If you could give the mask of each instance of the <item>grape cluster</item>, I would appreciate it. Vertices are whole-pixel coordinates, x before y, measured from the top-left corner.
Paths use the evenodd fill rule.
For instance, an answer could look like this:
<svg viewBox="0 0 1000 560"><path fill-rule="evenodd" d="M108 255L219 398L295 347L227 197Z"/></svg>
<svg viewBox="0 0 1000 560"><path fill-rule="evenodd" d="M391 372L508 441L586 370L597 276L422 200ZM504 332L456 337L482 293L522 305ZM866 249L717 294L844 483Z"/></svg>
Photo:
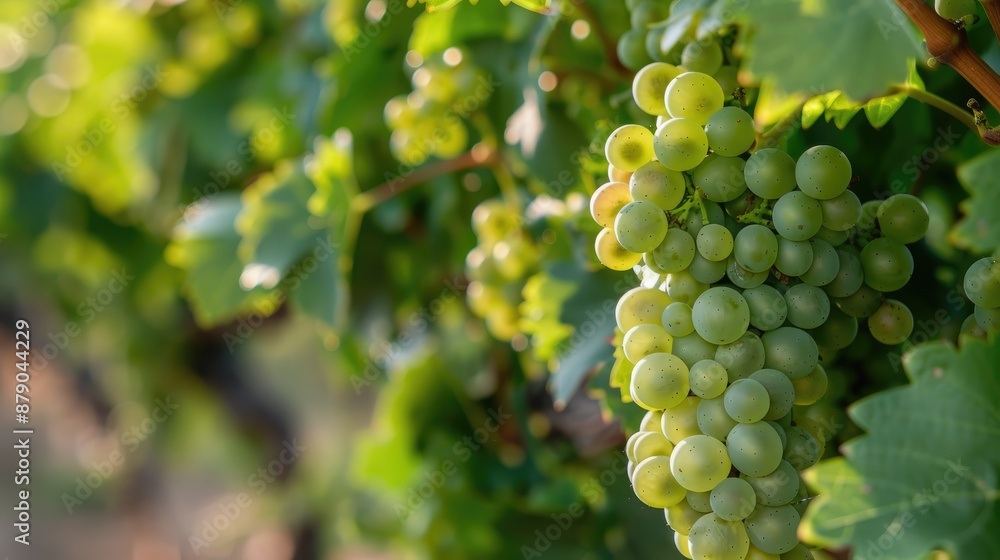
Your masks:
<svg viewBox="0 0 1000 560"><path fill-rule="evenodd" d="M858 333L858 320L865 318L874 337L885 344L901 344L912 331L913 317L903 303L882 296L902 288L913 273L913 259L905 245L922 238L930 218L921 200L905 194L863 204L849 188L853 178L850 160L834 146L811 147L797 161L779 148L755 149L756 133L751 116L739 106L726 106L722 86L711 76L656 61L639 70L632 85L636 105L658 118L655 132L634 123L615 129L605 145L611 181L597 189L591 198L591 216L603 228L595 240L598 259L612 270L635 270L642 284L623 295L616 308L617 325L624 335L619 355L631 372L628 386L631 400L649 412L627 445L630 478L637 497L651 507L664 508L679 551L693 559L812 558L795 536L808 491L797 474L822 458L829 433L807 417L792 419L793 406L815 404L825 393L829 379L819 359L848 346Z"/></svg>
<svg viewBox="0 0 1000 560"><path fill-rule="evenodd" d="M432 156L443 158L455 157L465 150L469 143L469 134L464 119L469 116L470 103L463 103L463 96L473 95L486 96L490 91L485 88L476 89L482 74L462 51L454 47L440 55L428 58L415 68L410 79L414 88L411 93L394 97L386 103L383 115L387 126L391 129L390 148L394 156L403 163L416 166ZM487 100L475 98L471 102L477 107Z"/></svg>
<svg viewBox="0 0 1000 560"><path fill-rule="evenodd" d="M974 313L967 318L962 330L968 333L974 324L987 333L995 331L1000 327L1000 259L993 257L986 257L975 262L969 267L964 278L964 286L967 297L974 303Z"/></svg>

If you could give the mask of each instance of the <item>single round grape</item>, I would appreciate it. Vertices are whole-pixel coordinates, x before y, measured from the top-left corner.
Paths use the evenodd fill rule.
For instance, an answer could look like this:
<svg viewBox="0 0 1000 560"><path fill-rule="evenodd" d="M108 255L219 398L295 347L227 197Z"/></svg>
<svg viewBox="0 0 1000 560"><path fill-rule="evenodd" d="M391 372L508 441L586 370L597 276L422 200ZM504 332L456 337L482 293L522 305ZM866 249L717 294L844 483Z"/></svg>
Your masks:
<svg viewBox="0 0 1000 560"><path fill-rule="evenodd" d="M901 243L906 244L916 242L924 236L930 223L930 216L927 206L917 197L907 194L896 194L885 200L879 207L877 213L877 220L883 236L891 238Z"/></svg>
<svg viewBox="0 0 1000 560"><path fill-rule="evenodd" d="M632 93L634 101L641 110L651 115L657 116L668 114L664 102L666 88L670 81L683 71L674 65L661 62L655 62L645 66L638 71L632 83Z"/></svg>
<svg viewBox="0 0 1000 560"><path fill-rule="evenodd" d="M629 270L640 262L642 255L625 249L618 241L613 229L605 228L597 235L595 242L595 249L596 255L600 263L609 269L619 271Z"/></svg>
<svg viewBox="0 0 1000 560"><path fill-rule="evenodd" d="M734 243L733 253L739 265L752 272L759 273L768 271L775 262L778 250L778 242L773 232L765 226L757 224L751 224L742 229L736 236Z"/></svg>
<svg viewBox="0 0 1000 560"><path fill-rule="evenodd" d="M681 403L687 395L690 389L689 382L689 370L682 360L673 354L665 353L655 353L647 356L636 363L632 373L631 386L640 405L645 404L645 408L655 410L668 409Z"/></svg>
<svg viewBox="0 0 1000 560"><path fill-rule="evenodd" d="M788 321L791 325L804 329L810 329L818 327L826 321L830 313L830 301L826 293L820 288L804 283L790 286L784 295L788 311Z"/></svg>
<svg viewBox="0 0 1000 560"><path fill-rule="evenodd" d="M845 232L856 225L861 216L861 203L857 196L851 190L847 190L834 197L820 201L822 212L822 226L836 232Z"/></svg>
<svg viewBox="0 0 1000 560"><path fill-rule="evenodd" d="M728 375L726 369L718 362L714 360L706 359L697 362L690 367L689 378L691 390L695 395L704 399L709 399L717 397L723 394L726 389L728 382Z"/></svg>
<svg viewBox="0 0 1000 560"><path fill-rule="evenodd" d="M697 281L687 270L669 274L666 281L666 291L673 300L683 302L693 307L696 299L710 287L706 284Z"/></svg>
<svg viewBox="0 0 1000 560"><path fill-rule="evenodd" d="M824 286L823 288L830 297L840 298L847 297L855 293L860 289L864 282L864 271L859 257L853 252L838 248L836 249L839 262L838 272L832 281Z"/></svg>
<svg viewBox="0 0 1000 560"><path fill-rule="evenodd" d="M808 284L815 286L824 286L831 283L839 275L840 258L835 248L825 241L814 239L810 240L813 250L813 261L809 269L804 273L799 276L800 280Z"/></svg>
<svg viewBox="0 0 1000 560"><path fill-rule="evenodd" d="M746 332L737 340L729 344L719 346L715 353L715 360L724 366L728 374L729 382L748 377L754 372L762 368L765 361L764 347L759 337L752 332Z"/></svg>
<svg viewBox="0 0 1000 560"><path fill-rule="evenodd" d="M709 284L713 284L719 281L726 276L727 260L712 261L707 259L700 254L695 254L688 271L694 279L702 283Z"/></svg>
<svg viewBox="0 0 1000 560"><path fill-rule="evenodd" d="M650 354L663 352L670 353L672 346L672 337L658 324L642 324L632 327L624 336L622 345L625 356L630 362L635 363Z"/></svg>
<svg viewBox="0 0 1000 560"><path fill-rule="evenodd" d="M775 268L780 272L788 276L799 276L805 273L811 267L814 256L811 241L793 241L780 236L778 239L778 251L775 263Z"/></svg>
<svg viewBox="0 0 1000 560"><path fill-rule="evenodd" d="M804 470L816 464L822 455L819 443L813 435L807 431L799 427L793 427L786 431L787 442L784 454L784 459L792 465L798 471Z"/></svg>
<svg viewBox="0 0 1000 560"><path fill-rule="evenodd" d="M777 370L764 368L750 375L748 379L758 382L768 393L769 407L762 419L766 420L777 420L791 412L794 402L795 390L791 380L783 373Z"/></svg>
<svg viewBox="0 0 1000 560"><path fill-rule="evenodd" d="M745 161L737 157L727 157L714 154L710 154L692 172L692 182L695 188L700 190L705 198L714 202L721 203L731 201L738 198L747 190L743 173Z"/></svg>
<svg viewBox="0 0 1000 560"><path fill-rule="evenodd" d="M694 330L693 323L691 317L691 309L688 304L681 302L673 302L665 308L661 316L661 323L665 331L674 337L682 337L691 334Z"/></svg>
<svg viewBox="0 0 1000 560"><path fill-rule="evenodd" d="M967 297L975 304L984 308L989 309L1000 307L1000 260L993 257L987 257L974 262L968 269L964 278L964 287Z"/></svg>
<svg viewBox="0 0 1000 560"><path fill-rule="evenodd" d="M645 44L646 33L644 29L628 29L621 37L618 41L616 49L618 58L625 66L631 70L638 70L652 61L647 51Z"/></svg>
<svg viewBox="0 0 1000 560"><path fill-rule="evenodd" d="M722 225L714 224L706 224L699 232L696 239L696 245L699 253L706 259L712 261L724 261L733 250L734 242L733 237L729 230Z"/></svg>
<svg viewBox="0 0 1000 560"><path fill-rule="evenodd" d="M673 538L676 550L685 558L694 559L690 551L690 547L689 540L687 535L675 532Z"/></svg>
<svg viewBox="0 0 1000 560"><path fill-rule="evenodd" d="M625 449L626 457L631 461L635 462L634 448L635 444L642 435L647 432L640 431L633 434L629 438L626 443Z"/></svg>
<svg viewBox="0 0 1000 560"><path fill-rule="evenodd" d="M834 434L830 426L824 424L819 421L809 417L800 417L796 419L796 426L803 429L811 434L818 443L825 449L825 444Z"/></svg>
<svg viewBox="0 0 1000 560"><path fill-rule="evenodd" d="M653 135L646 127L634 124L628 124L620 127L611 133L605 145L605 155L608 162L616 168L624 171L633 172L653 159L654 153L652 149Z"/></svg>
<svg viewBox="0 0 1000 560"><path fill-rule="evenodd" d="M671 472L676 480L687 490L698 492L710 491L718 484L727 477L732 466L724 444L711 436L703 435L692 435L680 441L675 447L670 457Z"/></svg>
<svg viewBox="0 0 1000 560"><path fill-rule="evenodd" d="M761 338L765 351L765 368L776 369L786 374L791 380L808 375L818 363L818 347L812 337L803 330L793 327L782 327L771 331L765 332Z"/></svg>
<svg viewBox="0 0 1000 560"><path fill-rule="evenodd" d="M646 51L649 57L656 62L667 62L675 65L680 63L679 49L673 48L665 52L662 47L663 42L663 38L667 29L664 25L648 29L646 34L645 45Z"/></svg>
<svg viewBox="0 0 1000 560"><path fill-rule="evenodd" d="M873 200L862 203L861 215L856 226L859 230L870 232L877 224L877 214L882 202L881 200Z"/></svg>
<svg viewBox="0 0 1000 560"><path fill-rule="evenodd" d="M760 477L772 473L780 464L782 457L782 447L781 438L773 427L764 421L750 424L740 423L733 428L728 435L726 444L732 464L742 473L751 476Z"/></svg>
<svg viewBox="0 0 1000 560"><path fill-rule="evenodd" d="M937 12L942 18L954 21L962 20L971 14L976 14L976 2L973 0L935 0L934 5Z"/></svg>
<svg viewBox="0 0 1000 560"><path fill-rule="evenodd" d="M706 435L710 436L722 442L725 442L730 432L738 423L729 416L725 409L724 397L720 396L719 397L702 399L699 403L697 411L697 423L700 431Z"/></svg>
<svg viewBox="0 0 1000 560"><path fill-rule="evenodd" d="M672 452L674 445L657 428L657 431L643 432L638 432L639 435L632 446L632 456L628 457L636 463L639 463L650 457L659 456L664 456L669 457Z"/></svg>
<svg viewBox="0 0 1000 560"><path fill-rule="evenodd" d="M866 284L862 284L858 290L853 294L845 298L839 298L835 300L836 306L847 315L859 319L868 317L877 310L881 303L882 293L872 288Z"/></svg>
<svg viewBox="0 0 1000 560"><path fill-rule="evenodd" d="M743 560L781 560L780 555L777 555L766 553L755 547L751 544L747 553Z"/></svg>
<svg viewBox="0 0 1000 560"><path fill-rule="evenodd" d="M842 231L835 231L821 226L818 232L814 235L813 239L823 240L832 246L836 247L843 244L849 239L851 234L850 230Z"/></svg>
<svg viewBox="0 0 1000 560"><path fill-rule="evenodd" d="M912 314L906 305L897 300L887 299L881 305L868 319L868 325L873 337L880 342L887 345L894 345L903 343L908 339L913 330L914 322Z"/></svg>
<svg viewBox="0 0 1000 560"><path fill-rule="evenodd" d="M802 192L816 199L830 199L844 192L850 183L852 176L852 171L850 162L846 155L835 147L826 145L818 145L807 150L797 161L795 173L796 181Z"/></svg>
<svg viewBox="0 0 1000 560"><path fill-rule="evenodd" d="M702 560L743 560L751 544L744 524L740 521L727 521L712 513L704 516L694 524L688 537L688 545L693 559Z"/></svg>
<svg viewBox="0 0 1000 560"><path fill-rule="evenodd" d="M641 432L656 431L660 431L660 424L662 416L662 411L656 410L652 411L647 411L640 423L639 429Z"/></svg>
<svg viewBox="0 0 1000 560"><path fill-rule="evenodd" d="M656 259L653 252L647 252L642 254L642 263L649 273L661 276L665 276L670 273L660 265ZM648 276L645 270L640 273L640 278L645 278Z"/></svg>
<svg viewBox="0 0 1000 560"><path fill-rule="evenodd" d="M740 478L728 478L721 482L711 491L710 502L714 513L724 520L731 521L739 521L744 519L754 511L757 501L754 489L749 483Z"/></svg>
<svg viewBox="0 0 1000 560"><path fill-rule="evenodd" d="M995 331L1000 325L1000 308L990 309L976 305L974 308L974 317L977 324L983 330L987 332Z"/></svg>
<svg viewBox="0 0 1000 560"><path fill-rule="evenodd" d="M705 126L710 116L722 108L724 103L724 94L721 87L710 75L699 72L685 72L674 78L668 85L665 95L665 104L669 114L675 117L690 119L700 126Z"/></svg>
<svg viewBox="0 0 1000 560"><path fill-rule="evenodd" d="M708 74L714 74L721 67L723 60L723 54L721 46L717 40L707 39L697 41L693 41L687 44L682 51L681 58L681 65L688 70Z"/></svg>
<svg viewBox="0 0 1000 560"><path fill-rule="evenodd" d="M713 76L719 84L725 94L727 101L733 99L733 94L740 86L738 80L738 67L734 64L724 64Z"/></svg>
<svg viewBox="0 0 1000 560"><path fill-rule="evenodd" d="M964 319L960 329L960 337L969 336L979 338L985 340L987 337L987 332L979 325L974 313ZM976 306L974 307L978 308L981 306Z"/></svg>
<svg viewBox="0 0 1000 560"><path fill-rule="evenodd" d="M753 119L747 112L737 107L724 107L709 117L705 128L710 148L716 153L722 156L737 156L747 151L753 143L755 138L755 132Z"/></svg>
<svg viewBox="0 0 1000 560"><path fill-rule="evenodd" d="M633 173L629 183L629 193L631 198L635 200L645 200L654 204L663 210L671 210L677 206L685 194L686 184L683 175L679 172L668 169L657 161L652 161L643 165Z"/></svg>
<svg viewBox="0 0 1000 560"><path fill-rule="evenodd" d="M615 316L618 327L622 332L627 332L633 327L640 324L659 324L663 311L672 301L667 294L660 290L652 288L636 287L623 294L616 307Z"/></svg>
<svg viewBox="0 0 1000 560"><path fill-rule="evenodd" d="M768 393L763 385L753 379L740 379L733 382L725 392L724 400L727 413L736 421L747 424L757 422L763 419L769 408L770 404Z"/></svg>
<svg viewBox="0 0 1000 560"><path fill-rule="evenodd" d="M819 401L826 393L828 385L828 378L824 368L819 364L806 376L792 380L795 396L794 405L810 405Z"/></svg>
<svg viewBox="0 0 1000 560"><path fill-rule="evenodd" d="M644 30L653 24L667 19L669 15L669 7L658 2L651 1L638 3L631 11L630 16L631 27L634 29L640 29Z"/></svg>
<svg viewBox="0 0 1000 560"><path fill-rule="evenodd" d="M656 249L667 235L668 224L664 211L651 202L640 200L631 202L622 208L615 219L614 230L619 243L627 249L635 253L642 253Z"/></svg>
<svg viewBox="0 0 1000 560"><path fill-rule="evenodd" d="M609 182L598 188L591 197L590 202L591 215L598 224L606 228L612 228L616 217L623 207L633 200L630 194L628 185L620 182Z"/></svg>
<svg viewBox="0 0 1000 560"><path fill-rule="evenodd" d="M782 460L772 473L759 477L753 477L741 474L741 479L745 480L754 490L758 504L774 507L789 504L797 493L800 483L799 477L794 468L786 461Z"/></svg>
<svg viewBox="0 0 1000 560"><path fill-rule="evenodd" d="M698 396L688 396L679 404L665 411L661 420L661 431L672 443L676 444L688 437L702 434L697 424L697 407L701 400Z"/></svg>
<svg viewBox="0 0 1000 560"><path fill-rule="evenodd" d="M693 236L697 235L702 227L708 223L720 224L721 226L725 221L725 213L722 208L714 202L707 200L701 200L708 217L708 222L705 222L701 212L697 211L693 211L689 212L684 224L683 228Z"/></svg>
<svg viewBox="0 0 1000 560"><path fill-rule="evenodd" d="M660 267L670 273L683 271L690 266L696 251L696 244L694 238L687 232L678 228L669 228L660 244L652 250L652 255Z"/></svg>
<svg viewBox="0 0 1000 560"><path fill-rule="evenodd" d="M689 534L693 524L705 514L696 510L685 500L665 509L665 518L669 527L679 534L685 535Z"/></svg>
<svg viewBox="0 0 1000 560"><path fill-rule="evenodd" d="M706 158L708 147L708 140L703 128L699 123L693 120L684 118L671 118L659 126L655 133L652 144L656 159L666 167L675 171L687 171L695 168Z"/></svg>
<svg viewBox="0 0 1000 560"><path fill-rule="evenodd" d="M901 289L908 281L912 275L914 266L912 255L904 245L892 239L883 237L872 241L865 246L861 253L860 259L864 272L866 283L876 290L883 292L891 292Z"/></svg>
<svg viewBox="0 0 1000 560"><path fill-rule="evenodd" d="M772 212L772 218L775 229L783 237L795 241L802 241L814 236L822 225L822 208L819 201L800 191L793 191L781 196L774 204Z"/></svg>
<svg viewBox="0 0 1000 560"><path fill-rule="evenodd" d="M670 470L670 457L655 456L646 459L635 466L632 478L633 491L640 500L649 507L658 508L665 508L675 505L685 498L686 491L674 478Z"/></svg>
<svg viewBox="0 0 1000 560"><path fill-rule="evenodd" d="M740 293L730 288L724 287L715 287L707 290L699 296L692 307L692 319L697 333L708 342L715 344L726 344L736 341L746 330L749 325L749 310L746 302Z"/></svg>
<svg viewBox="0 0 1000 560"><path fill-rule="evenodd" d="M608 165L608 177L610 182L619 182L623 183L627 185L629 183L632 173L617 169L612 165Z"/></svg>
<svg viewBox="0 0 1000 560"><path fill-rule="evenodd" d="M769 331L780 327L784 322L788 314L788 307L782 294L772 287L766 284L742 291L744 298L747 302L750 313L750 325L762 331Z"/></svg>
<svg viewBox="0 0 1000 560"><path fill-rule="evenodd" d="M744 170L745 180L748 187L753 193L762 198L771 200L777 199L790 192L795 188L795 162L788 154L781 150L773 148L764 148L754 152L747 161Z"/></svg>
<svg viewBox="0 0 1000 560"><path fill-rule="evenodd" d="M815 560L815 557L810 549L801 543L795 546L791 551L781 554L780 560Z"/></svg>
<svg viewBox="0 0 1000 560"><path fill-rule="evenodd" d="M838 350L846 348L855 340L858 332L858 320L844 313L836 307L831 307L829 318L821 325L809 332L821 348L821 355L825 354L823 350Z"/></svg>
<svg viewBox="0 0 1000 560"><path fill-rule="evenodd" d="M743 191L739 197L727 202L723 205L725 210L729 217L737 220L742 216L750 213L759 207L765 202L761 198L754 194L748 189ZM736 223L742 227L743 223L737 221Z"/></svg>
<svg viewBox="0 0 1000 560"><path fill-rule="evenodd" d="M686 495L686 502L695 510L702 513L711 513L710 496L710 492L692 492L688 491Z"/></svg>
<svg viewBox="0 0 1000 560"><path fill-rule="evenodd" d="M797 532L800 520L800 516L796 510L788 505L773 507L760 505L745 521L746 530L753 545L764 552L772 554L782 554L792 551L798 544Z"/></svg>
<svg viewBox="0 0 1000 560"><path fill-rule="evenodd" d="M717 346L704 340L697 332L693 332L685 336L675 338L672 353L681 359L689 368L699 361L706 359L711 359L716 355Z"/></svg>
<svg viewBox="0 0 1000 560"><path fill-rule="evenodd" d="M753 272L748 270L742 266L736 261L735 256L731 256L727 261L727 277L729 281L739 288L744 289L752 288L763 284L769 276L769 271Z"/></svg>

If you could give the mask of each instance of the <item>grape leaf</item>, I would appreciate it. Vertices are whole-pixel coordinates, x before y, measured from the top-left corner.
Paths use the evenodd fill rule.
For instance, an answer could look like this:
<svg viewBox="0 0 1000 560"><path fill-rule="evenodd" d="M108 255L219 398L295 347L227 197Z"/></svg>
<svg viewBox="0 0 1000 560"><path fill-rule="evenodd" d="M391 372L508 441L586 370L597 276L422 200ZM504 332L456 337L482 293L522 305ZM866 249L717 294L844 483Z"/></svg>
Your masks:
<svg viewBox="0 0 1000 560"><path fill-rule="evenodd" d="M838 1L769 0L765 2L748 2L743 10L755 30L748 40L746 61L743 68L759 79L766 76L772 77L779 91L819 93L836 90L842 91L851 99L866 100L883 93L893 84L906 80L908 59L921 56L919 40L906 19L890 0L846 0Z"/></svg>
<svg viewBox="0 0 1000 560"><path fill-rule="evenodd" d="M844 457L823 462L806 473L806 480L818 490L818 497L803 522L804 535L826 545L851 545L859 558L912 559L940 547L953 552L977 547L974 555L958 557L997 557L984 551L1000 549L1000 519L995 514L1000 453L996 443L1000 437L1000 337L989 342L967 339L959 351L947 342L935 342L920 346L904 356L903 364L911 381L910 385L879 393L856 403L849 411L852 419L868 433L847 443L842 448Z"/></svg>
<svg viewBox="0 0 1000 560"><path fill-rule="evenodd" d="M996 178L1000 172L1000 152L990 151L960 165L957 172L960 183L971 195L959 205L965 216L950 231L950 239L958 246L981 253L993 253L1000 245L1000 221L996 220L995 213L1000 206L1000 191L996 187Z"/></svg>

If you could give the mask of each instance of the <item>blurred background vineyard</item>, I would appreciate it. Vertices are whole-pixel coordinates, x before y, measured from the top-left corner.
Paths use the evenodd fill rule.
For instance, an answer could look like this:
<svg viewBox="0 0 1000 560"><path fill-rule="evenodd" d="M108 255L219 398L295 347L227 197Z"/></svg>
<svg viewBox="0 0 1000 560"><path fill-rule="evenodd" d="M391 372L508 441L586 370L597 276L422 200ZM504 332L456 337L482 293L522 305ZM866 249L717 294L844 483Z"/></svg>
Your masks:
<svg viewBox="0 0 1000 560"><path fill-rule="evenodd" d="M399 0L30 0L0 4L0 313L6 358L18 317L30 321L33 345L32 422L37 431L32 478L34 525L30 555L12 546L12 524L1 524L2 553L13 558L258 559L505 558L679 558L661 514L636 501L625 475L622 445L642 416L609 386L615 302L633 284L597 264L587 197L607 178L603 141L619 123L652 121L631 102L629 57L619 57L616 41L634 26L623 2L557 0L547 14L491 0L430 12ZM956 338L972 307L959 288L968 263L1000 246L997 221L968 219L955 167L989 149L947 115L911 100L880 130L837 104L782 140L792 152L820 142L838 146L850 156L863 193L910 192L925 201L933 217L926 241L913 246L916 274L903 295L917 318L934 317L933 332L919 326L911 342ZM828 370L831 386L816 415L843 428L826 450L860 433L844 412L850 402L907 382L896 348L879 347L864 331ZM945 70L922 73L927 89L955 101L973 96L970 87ZM803 106L776 95L768 101L770 125ZM971 38L990 62L1000 62L1000 48L975 28ZM0 364L4 396L12 394L13 359ZM998 195L979 193L980 212L997 212ZM666 21L670 2L657 2L644 17ZM805 60L787 74L817 73ZM13 466L15 456L5 444L2 462ZM14 499L7 483L0 492L5 505Z"/></svg>

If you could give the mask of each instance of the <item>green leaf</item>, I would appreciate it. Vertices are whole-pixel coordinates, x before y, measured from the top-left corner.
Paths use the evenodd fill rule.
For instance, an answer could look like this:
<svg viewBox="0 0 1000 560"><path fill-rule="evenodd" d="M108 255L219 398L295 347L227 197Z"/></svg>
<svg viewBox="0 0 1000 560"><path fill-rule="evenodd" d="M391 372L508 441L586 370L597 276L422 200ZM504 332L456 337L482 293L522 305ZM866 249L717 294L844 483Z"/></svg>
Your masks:
<svg viewBox="0 0 1000 560"><path fill-rule="evenodd" d="M1000 550L1000 518L995 517L1000 449L995 443L1000 439L1000 338L988 342L966 338L960 351L944 341L919 346L902 360L912 384L873 395L850 408L851 418L868 433L843 445L844 457L822 462L806 474L807 481L817 489L818 496L802 524L805 535L827 545L851 545L857 554L871 558L873 543L883 554L883 560L915 558L942 546L954 552L972 543L980 547L971 557L996 557L985 550Z"/></svg>
<svg viewBox="0 0 1000 560"><path fill-rule="evenodd" d="M854 116L861 110L862 106L858 103L851 100L842 93L832 100L829 105L825 114L825 117L828 122L832 120L835 125L838 129L843 130Z"/></svg>
<svg viewBox="0 0 1000 560"><path fill-rule="evenodd" d="M1000 151L989 151L959 166L957 172L960 183L970 193L970 197L959 204L964 216L950 232L950 238L957 246L980 253L992 253L1000 247L1000 222L996 218L996 209L1000 207L1000 191L997 187L996 179L1000 174Z"/></svg>
<svg viewBox="0 0 1000 560"><path fill-rule="evenodd" d="M754 30L748 41L745 68L758 79L768 76L774 79L776 89L786 92L806 92L813 95L834 90L841 90L851 99L866 100L884 93L891 85L903 82L907 75L907 61L911 58L922 56L919 40L906 19L891 0L771 0L766 2L749 2L745 12Z"/></svg>
<svg viewBox="0 0 1000 560"><path fill-rule="evenodd" d="M813 125L820 117L824 115L830 106L841 94L839 91L833 91L822 95L811 98L803 105L802 114L802 125L803 129L807 129Z"/></svg>
<svg viewBox="0 0 1000 560"><path fill-rule="evenodd" d="M902 106L908 97L906 93L901 93L894 95L875 98L866 103L864 107L865 113L871 125L876 129L883 127ZM910 69L907 84L909 88L920 90L924 90L924 84L916 68L915 60L911 59L909 63Z"/></svg>

